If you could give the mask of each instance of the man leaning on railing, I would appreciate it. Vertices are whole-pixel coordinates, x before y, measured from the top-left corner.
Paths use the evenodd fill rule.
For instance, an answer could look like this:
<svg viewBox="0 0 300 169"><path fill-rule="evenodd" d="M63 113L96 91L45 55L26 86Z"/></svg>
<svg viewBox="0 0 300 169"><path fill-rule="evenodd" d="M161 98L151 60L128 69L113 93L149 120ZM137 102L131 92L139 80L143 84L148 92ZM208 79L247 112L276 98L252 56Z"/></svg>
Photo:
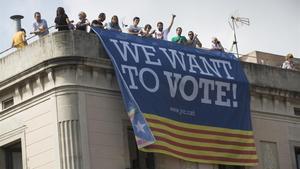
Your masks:
<svg viewBox="0 0 300 169"><path fill-rule="evenodd" d="M42 19L41 20L41 16L40 12L36 12L34 13L34 17L36 21L36 22L33 23L33 27L34 31L29 33L32 34L40 36L38 37L40 38L48 34L49 34L48 26L46 20Z"/></svg>

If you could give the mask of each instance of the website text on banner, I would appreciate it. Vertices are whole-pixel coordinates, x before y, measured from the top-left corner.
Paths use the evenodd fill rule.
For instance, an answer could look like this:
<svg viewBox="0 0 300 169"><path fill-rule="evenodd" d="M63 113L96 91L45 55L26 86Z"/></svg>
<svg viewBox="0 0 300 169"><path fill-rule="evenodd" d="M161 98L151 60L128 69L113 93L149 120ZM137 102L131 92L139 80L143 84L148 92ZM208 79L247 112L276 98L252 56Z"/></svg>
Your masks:
<svg viewBox="0 0 300 169"><path fill-rule="evenodd" d="M192 48L166 41L149 38L143 38L122 33L95 29L114 65L127 111L131 119L134 131L137 138L137 144L140 150L144 151L161 153L189 161L204 163L252 166L257 165L257 158L250 116L249 84L239 62L232 54L216 51L210 51ZM139 117L134 120L133 113Z"/></svg>

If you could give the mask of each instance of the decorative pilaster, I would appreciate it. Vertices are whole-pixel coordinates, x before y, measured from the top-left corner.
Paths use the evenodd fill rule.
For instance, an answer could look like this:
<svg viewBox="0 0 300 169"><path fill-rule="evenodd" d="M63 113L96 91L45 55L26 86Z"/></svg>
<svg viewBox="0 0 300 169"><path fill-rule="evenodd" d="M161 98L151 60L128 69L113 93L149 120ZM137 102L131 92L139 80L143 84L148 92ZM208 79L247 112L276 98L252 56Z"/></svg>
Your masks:
<svg viewBox="0 0 300 169"><path fill-rule="evenodd" d="M80 129L80 124L78 114L78 98L77 94L73 93L65 93L60 95L56 96L57 111L58 125L57 124L58 130L58 139L60 147L60 161L61 169L82 169L82 152L81 148Z"/></svg>
<svg viewBox="0 0 300 169"><path fill-rule="evenodd" d="M79 121L77 120L70 120L68 121L63 121L58 124L60 135L60 139L59 139L61 147L61 161L62 169L80 169L81 167L81 152L79 147L80 143L79 138Z"/></svg>

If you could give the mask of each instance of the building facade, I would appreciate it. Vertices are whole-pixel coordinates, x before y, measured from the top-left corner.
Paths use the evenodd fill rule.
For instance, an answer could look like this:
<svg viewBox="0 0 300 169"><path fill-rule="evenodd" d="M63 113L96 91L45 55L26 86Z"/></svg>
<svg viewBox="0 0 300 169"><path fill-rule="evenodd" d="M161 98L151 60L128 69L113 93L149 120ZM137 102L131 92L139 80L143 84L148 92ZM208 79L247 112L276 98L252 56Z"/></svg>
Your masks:
<svg viewBox="0 0 300 169"><path fill-rule="evenodd" d="M172 157L159 154L144 153L137 151L130 123L124 108L122 99L111 63L95 35L79 31L65 31L52 33L7 56L0 59L0 169L136 169L201 169L232 168L236 169L244 167L221 166L206 164L200 164L183 161ZM251 112L259 163L257 167L245 167L251 169L299 169L300 157L300 72L287 70L265 65L241 62L251 86Z"/></svg>

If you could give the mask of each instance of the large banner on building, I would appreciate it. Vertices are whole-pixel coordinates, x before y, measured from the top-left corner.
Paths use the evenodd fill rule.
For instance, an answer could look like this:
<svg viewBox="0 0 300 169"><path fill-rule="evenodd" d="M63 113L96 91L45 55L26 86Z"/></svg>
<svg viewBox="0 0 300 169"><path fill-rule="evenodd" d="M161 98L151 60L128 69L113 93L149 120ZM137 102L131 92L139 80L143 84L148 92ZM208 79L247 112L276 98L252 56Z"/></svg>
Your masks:
<svg viewBox="0 0 300 169"><path fill-rule="evenodd" d="M123 97L128 114L132 123L139 149L143 151L167 154L184 160L203 163L253 166L257 164L257 158L250 118L250 107L249 84L238 60L231 54L222 52L199 49L189 47L166 41L139 37L117 32L94 29L112 61Z"/></svg>

